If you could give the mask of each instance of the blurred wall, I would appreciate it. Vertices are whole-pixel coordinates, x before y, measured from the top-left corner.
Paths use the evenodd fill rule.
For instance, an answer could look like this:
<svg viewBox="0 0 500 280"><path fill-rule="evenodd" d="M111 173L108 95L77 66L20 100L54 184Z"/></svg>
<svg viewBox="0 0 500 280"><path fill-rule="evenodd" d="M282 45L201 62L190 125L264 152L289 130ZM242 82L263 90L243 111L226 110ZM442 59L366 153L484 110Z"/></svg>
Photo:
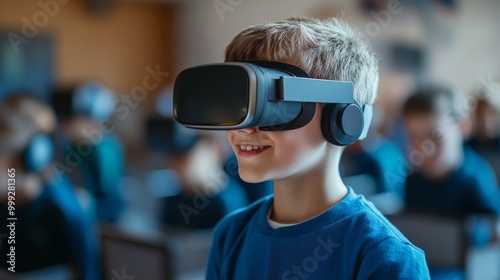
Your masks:
<svg viewBox="0 0 500 280"><path fill-rule="evenodd" d="M0 30L6 33L13 32L28 42L31 35L48 35L54 39L55 75L55 86L72 85L94 79L99 80L116 92L117 106L123 108L116 122L116 131L124 139L128 152L135 152L142 140L143 120L150 111L156 95L176 77L170 74L176 62L176 54L175 39L177 30L174 25L176 13L175 5L163 2L143 1L102 1L80 0L18 0L14 1L1 1L0 6ZM146 92L145 97L130 101L130 97L137 88ZM144 86L145 78L149 85L155 86Z"/></svg>
<svg viewBox="0 0 500 280"><path fill-rule="evenodd" d="M458 4L458 10L452 14L446 14L439 20L440 28L436 32L428 68L432 77L441 79L454 85L461 90L470 92L480 80L492 75L495 82L500 82L500 72L500 0L478 0L474 1L460 0Z"/></svg>
<svg viewBox="0 0 500 280"><path fill-rule="evenodd" d="M438 1L404 1L390 0L399 3L401 12L394 14L384 27L382 25L379 33L368 38L374 45L383 45L379 49L383 49L384 45L395 39L422 46L428 50L428 57L425 70L425 79L445 81L465 92L471 90L478 82L479 77L493 75L500 76L500 34L498 30L500 23L500 0L479 0L475 1L457 0L455 8L448 9L433 3ZM376 20L374 15L361 11L357 1L323 0L306 1L296 0L241 0L191 1L183 1L179 18L181 53L179 66L185 67L203 63L222 61L225 47L236 34L249 25L288 18L294 16L343 15L352 24L363 30L367 23Z"/></svg>
<svg viewBox="0 0 500 280"><path fill-rule="evenodd" d="M327 3L343 3L352 9L352 1L326 0L305 1L299 0L276 0L272 1L260 0L249 0L229 1L225 0L217 1L189 1L184 1L179 13L178 23L181 32L179 36L182 52L179 66L182 68L208 62L221 62L223 59L224 50L226 46L235 35L250 25L258 24L268 21L272 21L289 18L293 16L311 16L317 9L319 5L324 5ZM232 6L228 3L237 3L237 5ZM218 3L216 10L214 3Z"/></svg>
<svg viewBox="0 0 500 280"><path fill-rule="evenodd" d="M49 6L52 12L45 24L34 25L40 34L49 34L55 37L56 77L56 84L69 84L95 78L100 80L113 89L119 91L127 91L138 85L142 84L143 77L147 74L145 68L149 66L153 67L159 63L163 71L168 71L173 68L175 56L172 40L175 35L175 29L173 25L175 10L172 6L159 3L141 2L108 1L113 4L101 12L91 9L90 1L78 0L45 0L39 2L50 3L57 3L59 7ZM26 0L15 1L1 1L0 6L0 29L7 31L12 31L21 36L26 20L32 23L44 23L43 17L34 20L34 14L45 11L38 1Z"/></svg>

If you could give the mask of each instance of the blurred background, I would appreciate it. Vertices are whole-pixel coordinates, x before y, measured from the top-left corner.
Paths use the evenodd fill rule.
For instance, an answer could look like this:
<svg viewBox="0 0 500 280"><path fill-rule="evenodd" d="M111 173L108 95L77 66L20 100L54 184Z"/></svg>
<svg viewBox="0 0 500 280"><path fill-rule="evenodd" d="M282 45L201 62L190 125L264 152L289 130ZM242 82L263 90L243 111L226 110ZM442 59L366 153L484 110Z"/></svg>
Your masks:
<svg viewBox="0 0 500 280"><path fill-rule="evenodd" d="M246 26L298 16L324 18L341 17L360 30L380 57L379 95L370 137L346 150L341 166L346 182L373 202L416 244L425 249L435 279L500 279L499 215L500 141L500 1L428 0L424 1L372 0L341 1L325 0L304 1L294 0L43 0L37 1L19 0L0 2L0 147L2 224L9 217L17 216L15 260L13 264L8 239L12 229L2 227L0 279L194 279L202 279L214 225L226 214L273 192L271 183L247 184L238 177L236 160L222 133L192 131L181 127L172 120L172 88L176 75L185 67L223 61L224 47ZM445 127L458 126L460 146L456 151L441 152L449 138L435 140L435 134L454 134L437 128L439 124L428 123L431 131L423 136L411 132L412 103L407 100L428 84L437 84L450 90L457 98L444 111L460 110L462 118ZM443 200L409 201L407 193L414 192L412 180L440 185L453 185L462 178L454 171L463 169L473 182L462 196L448 195L459 191L444 189L435 197L450 198L445 207L435 207ZM448 155L450 169L437 179L426 173L426 161L438 160L440 153ZM11 215L8 202L11 196L8 178L16 178L15 212ZM7 268L16 266L16 278ZM479 197L473 207L469 197Z"/></svg>

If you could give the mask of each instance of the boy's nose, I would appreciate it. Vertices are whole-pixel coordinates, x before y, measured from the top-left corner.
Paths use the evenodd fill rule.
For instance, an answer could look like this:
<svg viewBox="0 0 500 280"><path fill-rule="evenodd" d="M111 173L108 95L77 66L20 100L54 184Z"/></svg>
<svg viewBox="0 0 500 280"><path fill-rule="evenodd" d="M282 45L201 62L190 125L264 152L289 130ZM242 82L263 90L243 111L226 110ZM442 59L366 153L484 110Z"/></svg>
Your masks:
<svg viewBox="0 0 500 280"><path fill-rule="evenodd" d="M237 130L238 133L250 134L254 133L258 131L258 128L256 127L248 127L246 128L242 128Z"/></svg>

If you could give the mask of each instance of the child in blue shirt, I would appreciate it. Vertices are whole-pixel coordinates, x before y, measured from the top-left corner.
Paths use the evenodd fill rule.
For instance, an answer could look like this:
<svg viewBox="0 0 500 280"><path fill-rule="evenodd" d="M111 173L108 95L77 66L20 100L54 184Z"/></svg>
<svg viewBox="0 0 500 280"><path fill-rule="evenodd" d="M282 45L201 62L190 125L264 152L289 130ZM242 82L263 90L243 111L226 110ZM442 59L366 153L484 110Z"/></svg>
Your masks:
<svg viewBox="0 0 500 280"><path fill-rule="evenodd" d="M274 195L268 196L225 217L216 228L207 271L207 279L430 279L423 251L413 245L368 202L343 183L338 167L343 148L329 143L324 139L321 129L321 118L324 104L317 103L315 117L306 125L297 129L282 131L261 131L256 126L227 131L227 137L237 157L240 177L244 180L252 183L274 180ZM250 27L236 36L226 49L225 62L242 62L259 60L289 63L303 69L312 78L346 81L353 82L355 98L361 106L375 102L378 83L378 68L376 59L369 46L343 21L336 19L323 20L298 18Z"/></svg>
<svg viewBox="0 0 500 280"><path fill-rule="evenodd" d="M468 133L470 125L457 97L450 89L440 86L429 86L419 90L404 103L404 118L410 142L409 160L414 166L416 171L409 175L405 182L406 202L408 210L429 212L435 214L460 217L473 213L500 215L500 195L495 175L487 161L462 142Z"/></svg>

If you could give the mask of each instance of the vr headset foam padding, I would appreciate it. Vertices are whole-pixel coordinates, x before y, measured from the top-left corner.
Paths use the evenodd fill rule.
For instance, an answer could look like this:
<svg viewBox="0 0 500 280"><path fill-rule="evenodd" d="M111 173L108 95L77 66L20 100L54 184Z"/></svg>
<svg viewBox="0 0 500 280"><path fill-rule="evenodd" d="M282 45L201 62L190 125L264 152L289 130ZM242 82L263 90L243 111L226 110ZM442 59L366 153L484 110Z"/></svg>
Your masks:
<svg viewBox="0 0 500 280"><path fill-rule="evenodd" d="M366 105L362 109L353 96L353 87L351 82L346 82L308 78L307 73L295 66L283 63L263 61L253 62L233 62L204 65L186 69L180 73L176 79L174 87L174 117L178 122L187 127L199 129L231 130L257 126L260 130L273 131L296 129L304 126L310 122L314 115L316 103L326 103L322 118L322 132L326 140L337 145L348 145L366 136L371 118L371 105Z"/></svg>

